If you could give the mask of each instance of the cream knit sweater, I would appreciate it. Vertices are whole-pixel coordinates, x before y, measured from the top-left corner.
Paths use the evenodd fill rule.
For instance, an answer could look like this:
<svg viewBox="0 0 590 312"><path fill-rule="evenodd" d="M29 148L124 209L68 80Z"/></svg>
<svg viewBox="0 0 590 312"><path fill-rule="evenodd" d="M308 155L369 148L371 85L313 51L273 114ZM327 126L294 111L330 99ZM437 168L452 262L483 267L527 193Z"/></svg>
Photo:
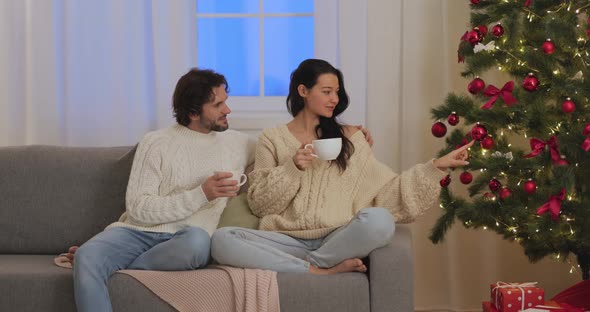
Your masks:
<svg viewBox="0 0 590 312"><path fill-rule="evenodd" d="M213 131L208 134L199 133L181 125L177 124L171 127L148 133L139 143L133 162L126 193L126 212L117 221L106 228L120 226L145 231L174 233L188 226L201 227L211 235L216 228L228 198L218 198L209 202L202 189L201 184L216 171L231 170L239 170L243 172L252 161L254 144L246 134L231 130L220 132Z"/></svg>
<svg viewBox="0 0 590 312"><path fill-rule="evenodd" d="M297 168L292 159L301 144L291 133L285 124L277 128L267 129L260 135L256 151L254 170L249 176L250 186L248 192L250 207L254 214L262 218L259 226L261 230L278 231L301 239L316 239L326 235L335 229L349 222L360 209L368 207L383 207L390 210L397 223L411 222L429 208L435 206L440 192L439 180L447 174L435 167L432 161L417 165L399 175L395 174L390 168L376 160L361 130L349 137L354 145L355 151L349 160L347 168L342 174L336 164L330 165L328 161L314 160L312 167L302 171Z"/></svg>

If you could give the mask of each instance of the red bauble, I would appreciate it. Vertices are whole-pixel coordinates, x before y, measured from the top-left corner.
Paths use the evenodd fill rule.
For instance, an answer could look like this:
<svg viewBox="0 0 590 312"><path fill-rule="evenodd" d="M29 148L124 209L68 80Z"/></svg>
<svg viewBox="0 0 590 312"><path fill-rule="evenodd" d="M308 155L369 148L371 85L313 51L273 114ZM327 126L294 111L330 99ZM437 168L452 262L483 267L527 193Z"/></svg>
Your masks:
<svg viewBox="0 0 590 312"><path fill-rule="evenodd" d="M460 143L461 144L458 144L454 147L457 149L469 143L469 140L467 138L463 138Z"/></svg>
<svg viewBox="0 0 590 312"><path fill-rule="evenodd" d="M504 187L500 190L499 195L501 199L505 199L511 196L512 195L512 191L508 188L506 187Z"/></svg>
<svg viewBox="0 0 590 312"><path fill-rule="evenodd" d="M442 180L441 178L440 183L441 187L447 187L451 182L451 180L450 175L445 176Z"/></svg>
<svg viewBox="0 0 590 312"><path fill-rule="evenodd" d="M586 136L590 134L590 123L587 123L584 128L583 131L583 135Z"/></svg>
<svg viewBox="0 0 590 312"><path fill-rule="evenodd" d="M587 36L590 37L590 29L588 29L587 32Z"/></svg>
<svg viewBox="0 0 590 312"><path fill-rule="evenodd" d="M446 134L447 130L446 126L444 123L440 122L436 122L432 127L431 129L432 133L435 137L442 137Z"/></svg>
<svg viewBox="0 0 590 312"><path fill-rule="evenodd" d="M476 123L476 125L472 128L471 133L472 138L478 141L480 141L486 137L487 133L487 132L486 128L478 123Z"/></svg>
<svg viewBox="0 0 590 312"><path fill-rule="evenodd" d="M480 25L476 27L479 31L482 37L482 38L487 34L488 30L487 26L483 25Z"/></svg>
<svg viewBox="0 0 590 312"><path fill-rule="evenodd" d="M448 117L448 119L447 120L450 125L454 126L458 124L460 120L459 116L454 112L452 112Z"/></svg>
<svg viewBox="0 0 590 312"><path fill-rule="evenodd" d="M472 94L476 94L482 91L485 87L485 83L481 78L477 77L469 83L467 88L470 93Z"/></svg>
<svg viewBox="0 0 590 312"><path fill-rule="evenodd" d="M479 30L472 30L468 32L467 36L467 40L470 44L475 45L482 40Z"/></svg>
<svg viewBox="0 0 590 312"><path fill-rule="evenodd" d="M575 103L568 97L562 104L562 111L565 113L571 113L575 111L576 107Z"/></svg>
<svg viewBox="0 0 590 312"><path fill-rule="evenodd" d="M542 46L543 52L547 54L551 54L555 52L555 46L553 42L549 39L547 39L543 44Z"/></svg>
<svg viewBox="0 0 590 312"><path fill-rule="evenodd" d="M470 0L471 3L475 5L479 4L480 0Z"/></svg>
<svg viewBox="0 0 590 312"><path fill-rule="evenodd" d="M494 143L493 139L489 136L486 136L481 140L480 144L483 149L489 150L493 148L494 147Z"/></svg>
<svg viewBox="0 0 590 312"><path fill-rule="evenodd" d="M499 181L495 178L493 178L489 183L488 185L491 191L494 192L498 191L500 189L501 185L500 181Z"/></svg>
<svg viewBox="0 0 590 312"><path fill-rule="evenodd" d="M499 37L503 35L504 33L504 28L500 25L502 24L496 24L496 25L492 27L492 34L497 37Z"/></svg>
<svg viewBox="0 0 590 312"><path fill-rule="evenodd" d="M539 80L531 73L529 73L527 77L524 78L522 86L524 89L530 92L533 92L537 90L539 86Z"/></svg>
<svg viewBox="0 0 590 312"><path fill-rule="evenodd" d="M528 179L524 184L523 188L525 192L532 195L533 194L536 192L536 188L537 188L536 184L532 179Z"/></svg>
<svg viewBox="0 0 590 312"><path fill-rule="evenodd" d="M466 171L460 175L460 179L461 183L466 184L468 184L472 182L473 178L472 174Z"/></svg>

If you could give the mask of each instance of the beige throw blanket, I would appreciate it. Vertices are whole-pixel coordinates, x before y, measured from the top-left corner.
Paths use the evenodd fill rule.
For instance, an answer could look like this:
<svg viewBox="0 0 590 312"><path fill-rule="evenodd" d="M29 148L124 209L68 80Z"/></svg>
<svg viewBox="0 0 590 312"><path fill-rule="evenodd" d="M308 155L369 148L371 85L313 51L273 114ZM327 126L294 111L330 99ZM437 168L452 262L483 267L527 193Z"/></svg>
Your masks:
<svg viewBox="0 0 590 312"><path fill-rule="evenodd" d="M275 271L251 269L244 269L225 266L210 266L204 269L189 271L177 271L171 272L136 270L123 270L118 272L131 276L139 281L163 300L179 311L221 311L236 312L240 311L251 312L280 312L278 286ZM54 259L56 265L67 268L72 266L60 256Z"/></svg>

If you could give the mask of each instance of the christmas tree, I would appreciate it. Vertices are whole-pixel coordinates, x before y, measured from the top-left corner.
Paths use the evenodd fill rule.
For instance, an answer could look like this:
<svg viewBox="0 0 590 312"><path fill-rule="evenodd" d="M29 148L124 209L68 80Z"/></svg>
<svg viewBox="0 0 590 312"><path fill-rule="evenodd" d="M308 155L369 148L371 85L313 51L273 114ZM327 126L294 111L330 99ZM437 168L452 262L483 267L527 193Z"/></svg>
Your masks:
<svg viewBox="0 0 590 312"><path fill-rule="evenodd" d="M433 109L431 113L435 122L431 132L437 137L445 137L448 125L455 128L446 137L446 148L439 153L443 155L473 139L477 142L470 149L470 164L459 172L453 172L441 181L442 190L440 206L443 210L432 231L430 238L434 243L441 242L455 219L460 220L465 227L489 229L521 245L530 261L534 262L551 255L563 259L576 259L584 280L589 278L590 254L590 86L590 0L471 0L471 25L461 38L458 50L458 61L464 63L463 77L467 78L467 92L449 94L443 104ZM448 186L452 179L468 185L469 199L451 193ZM481 77L490 73L495 77L506 77L493 81L484 81Z"/></svg>

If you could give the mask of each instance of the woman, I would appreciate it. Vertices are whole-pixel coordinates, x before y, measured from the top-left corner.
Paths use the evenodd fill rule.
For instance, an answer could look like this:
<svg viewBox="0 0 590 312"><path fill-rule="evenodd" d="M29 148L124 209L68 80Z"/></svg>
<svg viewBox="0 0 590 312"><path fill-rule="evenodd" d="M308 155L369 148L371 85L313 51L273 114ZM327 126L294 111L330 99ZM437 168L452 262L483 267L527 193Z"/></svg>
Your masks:
<svg viewBox="0 0 590 312"><path fill-rule="evenodd" d="M393 235L395 222L410 222L436 203L440 191L439 180L446 175L446 168L466 165L467 149L472 142L440 158L415 166L399 175L375 159L370 146L357 128L340 124L335 118L348 108L349 100L345 90L341 72L324 60L309 59L302 62L292 74L286 105L294 118L288 124L263 131L257 145L254 171L250 174L248 196L250 207L254 214L261 218L259 230L228 227L217 230L212 237L212 256L218 263L240 267L266 269L281 272L308 272L314 274L329 274L354 271L365 272L366 267L361 260L373 250L387 244ZM342 149L336 160L324 162L312 156L313 149L304 149L305 144L320 138L342 138Z"/></svg>

